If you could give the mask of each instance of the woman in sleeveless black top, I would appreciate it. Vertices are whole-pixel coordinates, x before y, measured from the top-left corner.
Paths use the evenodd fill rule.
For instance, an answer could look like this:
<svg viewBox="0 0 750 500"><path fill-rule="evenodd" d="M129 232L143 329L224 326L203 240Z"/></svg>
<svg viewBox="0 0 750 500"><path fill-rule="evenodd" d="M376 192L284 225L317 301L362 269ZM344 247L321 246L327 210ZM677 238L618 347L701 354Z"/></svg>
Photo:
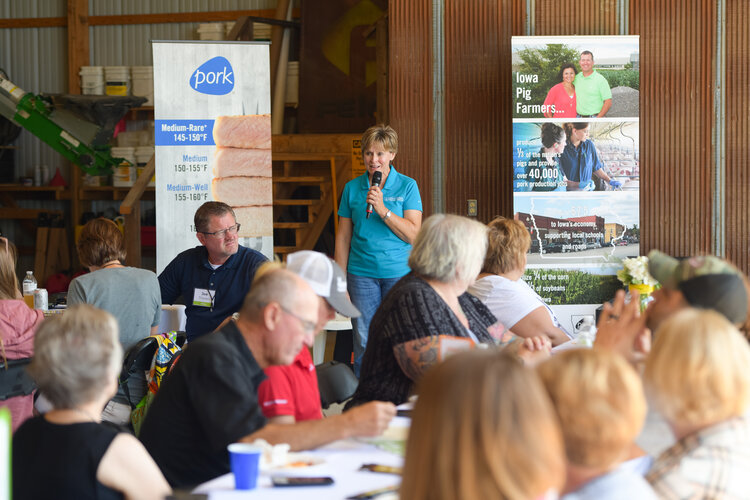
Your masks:
<svg viewBox="0 0 750 500"><path fill-rule="evenodd" d="M122 349L118 341L116 322L110 314L92 306L83 304L69 308L64 315L45 320L37 331L34 343L35 357L28 369L40 389L56 408L43 415L26 421L17 431L13 440L13 498L17 500L50 498L61 499L163 499L170 491L167 482L145 449L135 437L101 423L101 410L117 389L116 381L122 361Z"/></svg>

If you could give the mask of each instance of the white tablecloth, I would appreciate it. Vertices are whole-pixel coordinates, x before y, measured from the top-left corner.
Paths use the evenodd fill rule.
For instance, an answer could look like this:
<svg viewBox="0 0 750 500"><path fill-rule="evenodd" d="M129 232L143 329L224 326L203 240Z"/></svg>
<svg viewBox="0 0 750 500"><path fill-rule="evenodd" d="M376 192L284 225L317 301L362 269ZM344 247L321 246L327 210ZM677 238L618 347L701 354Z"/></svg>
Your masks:
<svg viewBox="0 0 750 500"><path fill-rule="evenodd" d="M247 498L266 499L301 499L310 500L321 499L334 500L377 489L400 484L401 477L397 475L358 470L362 464L371 463L383 465L402 466L403 462L402 457L382 450L370 444L357 440L352 439L336 442L316 450L303 453L312 457L323 459L324 463L302 468L285 468L268 471L262 471L258 481L258 488L251 491L234 491L234 476L230 473L207 482L197 487L193 493L207 493L210 500ZM296 487L273 487L270 479L272 475L295 476L331 476L334 480L334 484L329 486Z"/></svg>

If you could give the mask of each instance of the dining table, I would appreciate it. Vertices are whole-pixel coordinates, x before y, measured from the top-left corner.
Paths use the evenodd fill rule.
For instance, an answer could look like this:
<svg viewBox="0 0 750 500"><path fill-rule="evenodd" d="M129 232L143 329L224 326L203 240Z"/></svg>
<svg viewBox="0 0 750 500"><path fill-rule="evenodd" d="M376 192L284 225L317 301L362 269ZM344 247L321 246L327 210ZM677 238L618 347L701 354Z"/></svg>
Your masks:
<svg viewBox="0 0 750 500"><path fill-rule="evenodd" d="M353 438L337 441L311 451L290 454L291 465L270 468L262 466L256 488L248 491L236 490L232 473L225 474L202 484L195 488L192 493L207 495L209 500L261 499L300 499L311 500L322 499L331 500L353 498L375 498L382 500L397 498L396 489L402 480L400 474L391 472L379 472L363 469L362 465L371 464L401 469L403 462L404 441L391 439L385 435L378 438ZM329 477L333 479L333 484L318 486L274 486L271 481L273 476L300 477ZM398 421L406 417L395 417L394 427L404 426ZM382 494L369 496L363 494L376 492L380 490L385 490ZM299 466L302 462L310 465Z"/></svg>

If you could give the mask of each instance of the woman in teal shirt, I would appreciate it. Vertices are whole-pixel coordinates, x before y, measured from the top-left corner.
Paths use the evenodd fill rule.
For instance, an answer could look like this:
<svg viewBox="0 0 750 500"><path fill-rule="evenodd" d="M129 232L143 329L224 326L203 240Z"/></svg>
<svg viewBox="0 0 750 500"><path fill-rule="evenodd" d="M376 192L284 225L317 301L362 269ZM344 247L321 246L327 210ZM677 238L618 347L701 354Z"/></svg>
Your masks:
<svg viewBox="0 0 750 500"><path fill-rule="evenodd" d="M368 129L363 135L361 145L366 172L346 184L338 211L339 225L336 237L335 260L347 273L348 290L353 303L363 314L353 321L354 372L359 376L359 370L366 345L370 320L390 288L403 276L409 272L408 259L412 243L421 226L422 216L422 204L416 181L399 173L391 164L398 150L398 136L391 126L378 125ZM371 178L376 171L383 175L379 186L371 186ZM366 206L372 204L373 213L367 218Z"/></svg>

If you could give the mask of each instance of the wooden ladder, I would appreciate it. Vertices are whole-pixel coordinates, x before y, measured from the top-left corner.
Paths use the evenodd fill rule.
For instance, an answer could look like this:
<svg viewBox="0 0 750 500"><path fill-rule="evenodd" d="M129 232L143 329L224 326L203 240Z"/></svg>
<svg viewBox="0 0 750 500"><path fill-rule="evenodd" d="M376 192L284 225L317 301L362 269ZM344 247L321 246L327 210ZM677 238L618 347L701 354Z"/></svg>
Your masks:
<svg viewBox="0 0 750 500"><path fill-rule="evenodd" d="M332 214L338 213L337 163L345 158L341 155L326 153L279 153L273 152L274 169L273 174L274 242L287 243L274 246L274 252L283 259L289 253L299 250L309 250L314 248ZM300 187L307 187L309 192L295 195ZM334 226L337 230L337 218L334 217ZM289 238L289 232L293 232L293 238ZM294 245L289 244L293 240Z"/></svg>

